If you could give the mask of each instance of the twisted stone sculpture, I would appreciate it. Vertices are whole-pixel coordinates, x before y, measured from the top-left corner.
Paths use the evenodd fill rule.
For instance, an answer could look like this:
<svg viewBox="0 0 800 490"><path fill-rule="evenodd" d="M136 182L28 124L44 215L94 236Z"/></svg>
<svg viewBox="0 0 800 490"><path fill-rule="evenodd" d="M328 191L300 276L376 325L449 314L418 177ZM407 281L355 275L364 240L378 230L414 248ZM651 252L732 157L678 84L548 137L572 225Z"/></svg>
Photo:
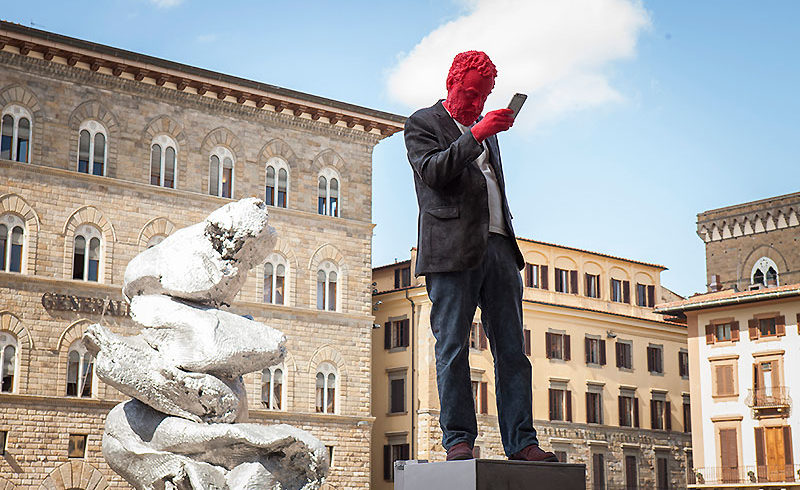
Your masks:
<svg viewBox="0 0 800 490"><path fill-rule="evenodd" d="M321 442L305 431L286 425L267 426L247 423L247 401L242 375L280 363L285 355L285 336L279 331L255 321L218 309L230 303L245 281L248 270L263 261L275 245L276 231L268 225L267 207L258 199L245 199L219 208L202 222L180 230L140 254L129 263L124 276L123 294L130 301L132 319L144 327L139 335L128 337L117 335L97 323L88 328L82 341L96 358L95 371L101 379L134 399L115 406L107 416L102 449L109 466L136 488L144 490L176 490L315 489L321 486L328 468L327 452Z"/></svg>

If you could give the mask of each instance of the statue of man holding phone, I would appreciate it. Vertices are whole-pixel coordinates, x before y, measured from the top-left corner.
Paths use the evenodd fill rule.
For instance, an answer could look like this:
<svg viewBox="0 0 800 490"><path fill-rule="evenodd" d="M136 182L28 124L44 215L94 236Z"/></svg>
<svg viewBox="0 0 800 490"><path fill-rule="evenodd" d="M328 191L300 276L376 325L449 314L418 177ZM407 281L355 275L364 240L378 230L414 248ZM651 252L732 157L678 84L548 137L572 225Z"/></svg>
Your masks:
<svg viewBox="0 0 800 490"><path fill-rule="evenodd" d="M493 89L497 71L487 54L477 51L466 51L455 56L446 81L447 99L415 112L406 122L404 134L408 157L413 172L419 209L416 274L425 275L427 291L432 304L430 318L435 344L437 379L440 403L440 424L448 460L472 459L477 430L469 367L469 335L476 307L480 306L482 324L488 338L495 365L495 386L499 424L504 450L509 459L532 461L558 461L554 454L540 449L532 420L532 398L531 365L523 349L522 282L520 274L525 262L515 240L496 134L510 129L525 96L520 94L513 99L511 108L491 111L481 118L485 101Z"/></svg>

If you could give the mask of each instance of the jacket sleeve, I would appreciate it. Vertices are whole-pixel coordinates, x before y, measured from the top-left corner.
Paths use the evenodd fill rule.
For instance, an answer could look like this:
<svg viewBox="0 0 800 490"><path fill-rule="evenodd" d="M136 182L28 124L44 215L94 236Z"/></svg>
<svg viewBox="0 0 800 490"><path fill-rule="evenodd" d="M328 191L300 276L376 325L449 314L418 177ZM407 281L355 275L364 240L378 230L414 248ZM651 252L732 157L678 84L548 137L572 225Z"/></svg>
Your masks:
<svg viewBox="0 0 800 490"><path fill-rule="evenodd" d="M404 134L407 151L408 159L412 167L426 185L434 189L441 189L461 174L465 167L479 156L484 149L475 139L471 132L467 131L446 148L441 148L438 137L434 128L421 118L412 115L406 122Z"/></svg>

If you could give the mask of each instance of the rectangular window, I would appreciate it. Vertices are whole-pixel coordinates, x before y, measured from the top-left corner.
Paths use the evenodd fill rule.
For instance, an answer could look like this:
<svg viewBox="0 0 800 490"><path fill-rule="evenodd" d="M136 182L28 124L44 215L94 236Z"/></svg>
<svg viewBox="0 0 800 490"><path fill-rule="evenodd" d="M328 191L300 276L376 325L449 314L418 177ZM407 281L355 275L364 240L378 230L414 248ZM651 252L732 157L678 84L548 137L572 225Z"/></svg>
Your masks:
<svg viewBox="0 0 800 490"><path fill-rule="evenodd" d="M0 431L0 456L5 455L6 444L7 440L7 431Z"/></svg>
<svg viewBox="0 0 800 490"><path fill-rule="evenodd" d="M623 427L639 427L639 419L638 400L635 396L635 392L626 390L621 392L619 399L619 425Z"/></svg>
<svg viewBox="0 0 800 490"><path fill-rule="evenodd" d="M654 397L651 401L651 428L655 430L664 430L671 431L671 417L670 402L666 400L666 395L654 395Z"/></svg>
<svg viewBox="0 0 800 490"><path fill-rule="evenodd" d="M715 339L717 342L722 341L730 341L732 337L732 327L731 323L725 323L721 324L715 325Z"/></svg>
<svg viewBox="0 0 800 490"><path fill-rule="evenodd" d="M68 442L68 458L84 458L85 456L87 439L87 435L81 434L70 434Z"/></svg>
<svg viewBox="0 0 800 490"><path fill-rule="evenodd" d="M548 267L537 264L526 263L525 268L525 286L529 288L536 288L547 289L546 282L543 277Z"/></svg>
<svg viewBox="0 0 800 490"><path fill-rule="evenodd" d="M591 364L606 365L606 344L604 339L585 337L585 358L587 364Z"/></svg>
<svg viewBox="0 0 800 490"><path fill-rule="evenodd" d="M736 428L721 428L719 431L720 463L722 476L722 481L728 483L736 483L739 479L739 466L738 468L739 455L738 436Z"/></svg>
<svg viewBox="0 0 800 490"><path fill-rule="evenodd" d="M530 329L523 329L523 346L525 355L530 356L531 354L531 333Z"/></svg>
<svg viewBox="0 0 800 490"><path fill-rule="evenodd" d="M572 421L572 414L571 391L559 388L549 388L549 414L550 420L557 421Z"/></svg>
<svg viewBox="0 0 800 490"><path fill-rule="evenodd" d="M389 382L390 386L389 395L389 413L395 414L398 413L403 413L406 411L405 394L406 376L405 372L399 372L397 373L389 373Z"/></svg>
<svg viewBox="0 0 800 490"><path fill-rule="evenodd" d="M602 398L601 393L593 392L586 392L586 399L587 423L603 424L602 409Z"/></svg>
<svg viewBox="0 0 800 490"><path fill-rule="evenodd" d="M384 480L389 481L393 481L394 473L394 463L397 461L409 460L409 444L405 443L396 443L394 444L390 444L384 445Z"/></svg>
<svg viewBox="0 0 800 490"><path fill-rule="evenodd" d="M585 280L586 284L585 293L587 297L600 298L600 275L594 275L586 273L585 276Z"/></svg>
<svg viewBox="0 0 800 490"><path fill-rule="evenodd" d="M647 347L648 369L649 373L663 373L663 346L651 346L653 345Z"/></svg>
<svg viewBox="0 0 800 490"><path fill-rule="evenodd" d="M611 279L611 301L630 304L630 282L626 280Z"/></svg>
<svg viewBox="0 0 800 490"><path fill-rule="evenodd" d="M759 327L759 337L769 336L773 336L777 335L776 323L775 318L765 318L759 320L758 329Z"/></svg>
<svg viewBox="0 0 800 490"><path fill-rule="evenodd" d="M578 294L578 270L568 270L556 268L555 271L555 290L559 292L575 294Z"/></svg>
<svg viewBox="0 0 800 490"><path fill-rule="evenodd" d="M398 320L385 322L384 341L384 348L388 350L391 349L404 347L408 347L409 343L410 327L410 323L408 319L402 319Z"/></svg>
<svg viewBox="0 0 800 490"><path fill-rule="evenodd" d="M682 350L678 352L679 360L679 375L684 378L689 378L689 359L688 352Z"/></svg>
<svg viewBox="0 0 800 490"><path fill-rule="evenodd" d="M658 453L656 455L656 486L657 490L666 490L670 489L670 484L668 464L668 456L664 454Z"/></svg>
<svg viewBox="0 0 800 490"><path fill-rule="evenodd" d="M481 323L473 322L471 326L469 344L471 349L485 350L488 346L488 340L485 333L484 329Z"/></svg>
<svg viewBox="0 0 800 490"><path fill-rule="evenodd" d="M411 282L411 270L410 265L409 267L399 268L394 270L394 284L395 289L403 288L410 286Z"/></svg>
<svg viewBox="0 0 800 490"><path fill-rule="evenodd" d="M638 489L637 461L636 455L625 455L625 482L626 480L625 490L634 490Z"/></svg>
<svg viewBox="0 0 800 490"><path fill-rule="evenodd" d="M689 433L691 432L691 410L690 401L688 397L684 396L683 403L683 422L684 432Z"/></svg>
<svg viewBox="0 0 800 490"><path fill-rule="evenodd" d="M603 453L594 453L592 458L593 490L606 490L605 465L605 461Z"/></svg>
<svg viewBox="0 0 800 490"><path fill-rule="evenodd" d="M617 340L615 346L616 344L616 354L617 368L632 369L632 343L629 341L623 341Z"/></svg>
<svg viewBox="0 0 800 490"><path fill-rule="evenodd" d="M335 466L334 461L334 446L332 445L327 445L325 446L329 456L329 464L330 468Z"/></svg>
<svg viewBox="0 0 800 490"><path fill-rule="evenodd" d="M713 388L712 392L713 396L736 396L737 394L736 371L735 373L736 363L712 363L712 372Z"/></svg>
<svg viewBox="0 0 800 490"><path fill-rule="evenodd" d="M653 307L655 303L655 285L648 285L637 283L636 294L636 305L643 307Z"/></svg>
<svg viewBox="0 0 800 490"><path fill-rule="evenodd" d="M474 380L471 381L473 400L475 413L484 414L488 414L488 383L480 381Z"/></svg>
<svg viewBox="0 0 800 490"><path fill-rule="evenodd" d="M549 359L571 360L570 349L570 336L562 333L546 332L546 337L545 341L546 349L546 357Z"/></svg>

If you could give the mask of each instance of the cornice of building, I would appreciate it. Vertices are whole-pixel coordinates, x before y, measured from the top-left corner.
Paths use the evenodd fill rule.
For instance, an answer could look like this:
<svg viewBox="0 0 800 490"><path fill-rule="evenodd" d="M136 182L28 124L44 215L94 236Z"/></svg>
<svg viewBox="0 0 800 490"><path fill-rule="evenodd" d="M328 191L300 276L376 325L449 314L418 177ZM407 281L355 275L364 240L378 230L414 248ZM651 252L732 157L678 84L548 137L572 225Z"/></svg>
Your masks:
<svg viewBox="0 0 800 490"><path fill-rule="evenodd" d="M697 214L697 234L706 243L752 235L771 231L800 226L800 192L794 193L707 211Z"/></svg>
<svg viewBox="0 0 800 490"><path fill-rule="evenodd" d="M379 140L402 130L406 119L402 116L221 73L32 28L0 20L0 51L4 50L27 57L43 59L51 63L63 64L96 73L109 73L112 77L123 78L205 98L213 98L242 106L247 105L260 110L292 115L296 118L304 118L370 134Z"/></svg>
<svg viewBox="0 0 800 490"><path fill-rule="evenodd" d="M658 314L679 314L689 311L731 306L796 297L800 296L800 283L782 286L773 287L749 291L740 291L728 290L709 293L699 294L681 301L657 305L654 312Z"/></svg>
<svg viewBox="0 0 800 490"><path fill-rule="evenodd" d="M308 412L286 411L258 409L250 408L247 413L251 419L270 420L300 421L325 424L326 423L346 424L356 426L367 426L371 428L376 418L372 416L357 416L337 414L325 414Z"/></svg>
<svg viewBox="0 0 800 490"><path fill-rule="evenodd" d="M125 400L113 400L94 398L76 397L56 396L31 394L4 393L0 395L0 406L6 403L13 404L49 405L67 411L75 411L76 408L93 408L107 410L112 408Z"/></svg>
<svg viewBox="0 0 800 490"><path fill-rule="evenodd" d="M603 253L591 251L574 247L557 244L521 237L515 237L519 241L542 245L555 248L579 252L592 255L644 266L660 269L661 271L668 270L668 268L662 265L625 258Z"/></svg>
<svg viewBox="0 0 800 490"><path fill-rule="evenodd" d="M595 314L606 315L614 317L630 319L654 324L679 329L685 332L687 327L685 324L648 318L640 316L628 315L620 313L605 311L584 307L560 304L536 300L527 299L523 299L523 303L544 305L557 308L561 308L579 311L583 311Z"/></svg>

